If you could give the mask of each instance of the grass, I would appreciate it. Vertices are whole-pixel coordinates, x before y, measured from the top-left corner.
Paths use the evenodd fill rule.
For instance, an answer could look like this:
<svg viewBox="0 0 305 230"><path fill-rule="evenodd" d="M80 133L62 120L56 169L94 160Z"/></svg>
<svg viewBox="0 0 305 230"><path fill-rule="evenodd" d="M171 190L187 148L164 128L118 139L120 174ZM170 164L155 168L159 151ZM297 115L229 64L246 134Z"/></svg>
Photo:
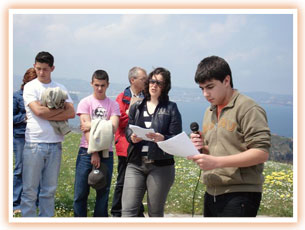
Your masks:
<svg viewBox="0 0 305 230"><path fill-rule="evenodd" d="M280 163L270 161L266 163L264 173L265 179L263 191L263 197L259 212L263 215L271 216L286 217L293 217L293 169L292 165L288 164Z"/></svg>
<svg viewBox="0 0 305 230"><path fill-rule="evenodd" d="M278 217L293 217L293 170L292 165L270 161L265 163L264 176L265 180L262 199L258 215ZM192 214L192 205L194 192L199 173L199 169L191 162L183 158L176 158L176 177L175 182L170 191L167 201L165 212L170 213L185 213ZM195 196L194 209L196 215L202 215L203 209L204 186L201 179Z"/></svg>
<svg viewBox="0 0 305 230"><path fill-rule="evenodd" d="M265 177L263 196L258 215L264 215L278 217L293 217L293 170L292 165L279 163L268 161L265 165L264 175ZM80 140L80 134L74 133L70 133L65 138L63 145L63 151L61 168L55 202L55 217L73 217L73 200L74 188L75 166ZM199 169L193 162L183 158L175 158L176 164L176 175L175 182L170 191L165 208L165 213L169 213L192 214L192 209L193 197L195 188L199 174ZM197 190L194 202L195 215L202 215L204 188L202 181L200 180ZM117 166L117 157L114 157L114 168L111 189L109 199L109 212L110 214L111 203L117 174L116 170ZM91 188L88 203L88 216L92 216L94 207L95 197L95 190ZM144 204L147 202L144 200Z"/></svg>

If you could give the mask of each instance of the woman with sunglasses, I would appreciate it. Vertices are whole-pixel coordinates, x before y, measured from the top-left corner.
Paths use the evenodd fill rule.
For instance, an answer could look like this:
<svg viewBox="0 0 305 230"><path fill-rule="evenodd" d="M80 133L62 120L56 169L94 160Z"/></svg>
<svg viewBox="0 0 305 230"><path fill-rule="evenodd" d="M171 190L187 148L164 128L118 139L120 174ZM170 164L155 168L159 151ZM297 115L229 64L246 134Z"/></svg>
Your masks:
<svg viewBox="0 0 305 230"><path fill-rule="evenodd" d="M163 68L157 68L149 74L144 91L145 98L141 101L137 102L130 107L129 114L129 125L136 125L145 128L150 128L154 129L155 133L146 134L150 141L146 141L138 137L128 127L126 130L126 137L129 143L127 159L128 163L126 171L122 200L122 217L136 217L139 211L140 206L145 193L147 191L148 216L153 217L163 217L165 204L168 193L174 181L175 176L174 157L166 153L158 147L157 142L166 140L182 132L182 125L181 116L176 103L169 101L168 94L171 88L170 72Z"/></svg>

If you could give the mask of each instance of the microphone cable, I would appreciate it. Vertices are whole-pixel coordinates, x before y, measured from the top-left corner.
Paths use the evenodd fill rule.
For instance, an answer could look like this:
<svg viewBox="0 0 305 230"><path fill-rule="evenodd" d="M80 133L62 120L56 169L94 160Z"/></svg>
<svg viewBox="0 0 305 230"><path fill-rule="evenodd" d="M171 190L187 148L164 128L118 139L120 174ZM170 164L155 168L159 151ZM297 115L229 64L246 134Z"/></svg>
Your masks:
<svg viewBox="0 0 305 230"><path fill-rule="evenodd" d="M192 209L192 217L194 217L195 209L195 199L196 191L198 187L201 176L201 174L202 170L200 168L199 170L199 174L197 182L195 188L193 196Z"/></svg>
<svg viewBox="0 0 305 230"><path fill-rule="evenodd" d="M192 217L194 217L195 209L194 211L195 207L195 199L196 191L198 187L200 178L201 176L201 171L203 171L199 168L200 169L198 178L194 192L193 196L192 209ZM193 122L190 124L190 128L192 132L200 135L201 136L200 132L197 130L199 130L199 126L197 122ZM202 149L198 152L202 153Z"/></svg>

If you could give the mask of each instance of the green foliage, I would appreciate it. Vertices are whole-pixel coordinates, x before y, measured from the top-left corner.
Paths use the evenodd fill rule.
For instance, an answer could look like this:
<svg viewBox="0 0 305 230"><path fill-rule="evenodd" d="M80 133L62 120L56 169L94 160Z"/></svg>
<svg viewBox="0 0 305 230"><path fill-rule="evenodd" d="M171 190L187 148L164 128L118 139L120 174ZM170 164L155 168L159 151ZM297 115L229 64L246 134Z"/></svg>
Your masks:
<svg viewBox="0 0 305 230"><path fill-rule="evenodd" d="M185 213L192 214L192 208L194 193L198 179L200 180L195 195L194 205L195 209L195 214L202 214L203 203L204 187L201 178L199 179L199 174L200 170L192 161L180 157L176 157L175 160L176 164L175 165L176 173L174 185L172 186L168 196L165 208L165 213Z"/></svg>
<svg viewBox="0 0 305 230"><path fill-rule="evenodd" d="M74 186L75 172L76 160L78 152L80 142L81 134L71 133L66 135L62 147L62 159L60 173L56 195L55 200L55 206L56 212L55 216L66 217L73 216L73 206Z"/></svg>
<svg viewBox="0 0 305 230"><path fill-rule="evenodd" d="M293 180L292 182L293 169L291 164L284 164L270 161L265 164L265 169L264 173L265 179L263 197L260 209L258 215L264 215L282 217L291 217L293 214ZM70 133L65 138L63 145L63 151L61 168L55 202L56 212L56 217L69 217L73 216L73 200L74 188L75 166L81 135L77 133ZM192 209L193 197L195 188L199 174L199 169L193 162L186 159L175 157L176 165L176 175L175 182L169 193L165 209L165 213L169 213L192 214ZM204 187L201 179L196 191L195 202L195 215L202 215ZM117 157L114 157L114 168L111 188L109 200L109 214L117 175ZM95 190L91 189L88 201L88 217L93 215L95 199ZM147 204L144 199L144 204Z"/></svg>
<svg viewBox="0 0 305 230"><path fill-rule="evenodd" d="M270 161L265 163L265 168L264 173L265 181L263 189L263 195L258 215L281 217L293 217L293 168L291 164L287 164ZM188 160L183 158L176 158L176 180L170 191L167 201L165 212L168 213L185 213L192 214L192 205L195 187L198 179L199 171L198 167ZM195 197L195 205L194 207L196 215L202 215L203 209L203 199L205 188L201 179Z"/></svg>

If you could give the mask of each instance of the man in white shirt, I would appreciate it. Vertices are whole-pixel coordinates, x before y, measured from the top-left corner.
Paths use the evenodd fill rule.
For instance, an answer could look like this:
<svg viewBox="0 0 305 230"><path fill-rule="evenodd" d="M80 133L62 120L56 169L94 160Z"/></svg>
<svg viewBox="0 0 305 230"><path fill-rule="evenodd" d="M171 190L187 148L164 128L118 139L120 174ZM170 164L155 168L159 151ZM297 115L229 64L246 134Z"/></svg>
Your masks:
<svg viewBox="0 0 305 230"><path fill-rule="evenodd" d="M24 147L23 160L23 191L21 199L21 212L23 217L37 217L35 204L37 197L37 191L40 183L39 206L39 217L49 217L54 216L55 203L54 201L60 167L62 150L61 143L64 139L63 135L57 134L49 121L62 121L74 118L75 114L72 100L64 86L51 80L51 74L55 68L53 56L47 52L41 52L36 55L34 67L38 78L24 86L24 102L26 110L27 124L25 135L26 142ZM41 96L44 90L48 88L54 88L59 87L68 94L68 98L64 104L64 108L60 109L51 109L41 105Z"/></svg>

